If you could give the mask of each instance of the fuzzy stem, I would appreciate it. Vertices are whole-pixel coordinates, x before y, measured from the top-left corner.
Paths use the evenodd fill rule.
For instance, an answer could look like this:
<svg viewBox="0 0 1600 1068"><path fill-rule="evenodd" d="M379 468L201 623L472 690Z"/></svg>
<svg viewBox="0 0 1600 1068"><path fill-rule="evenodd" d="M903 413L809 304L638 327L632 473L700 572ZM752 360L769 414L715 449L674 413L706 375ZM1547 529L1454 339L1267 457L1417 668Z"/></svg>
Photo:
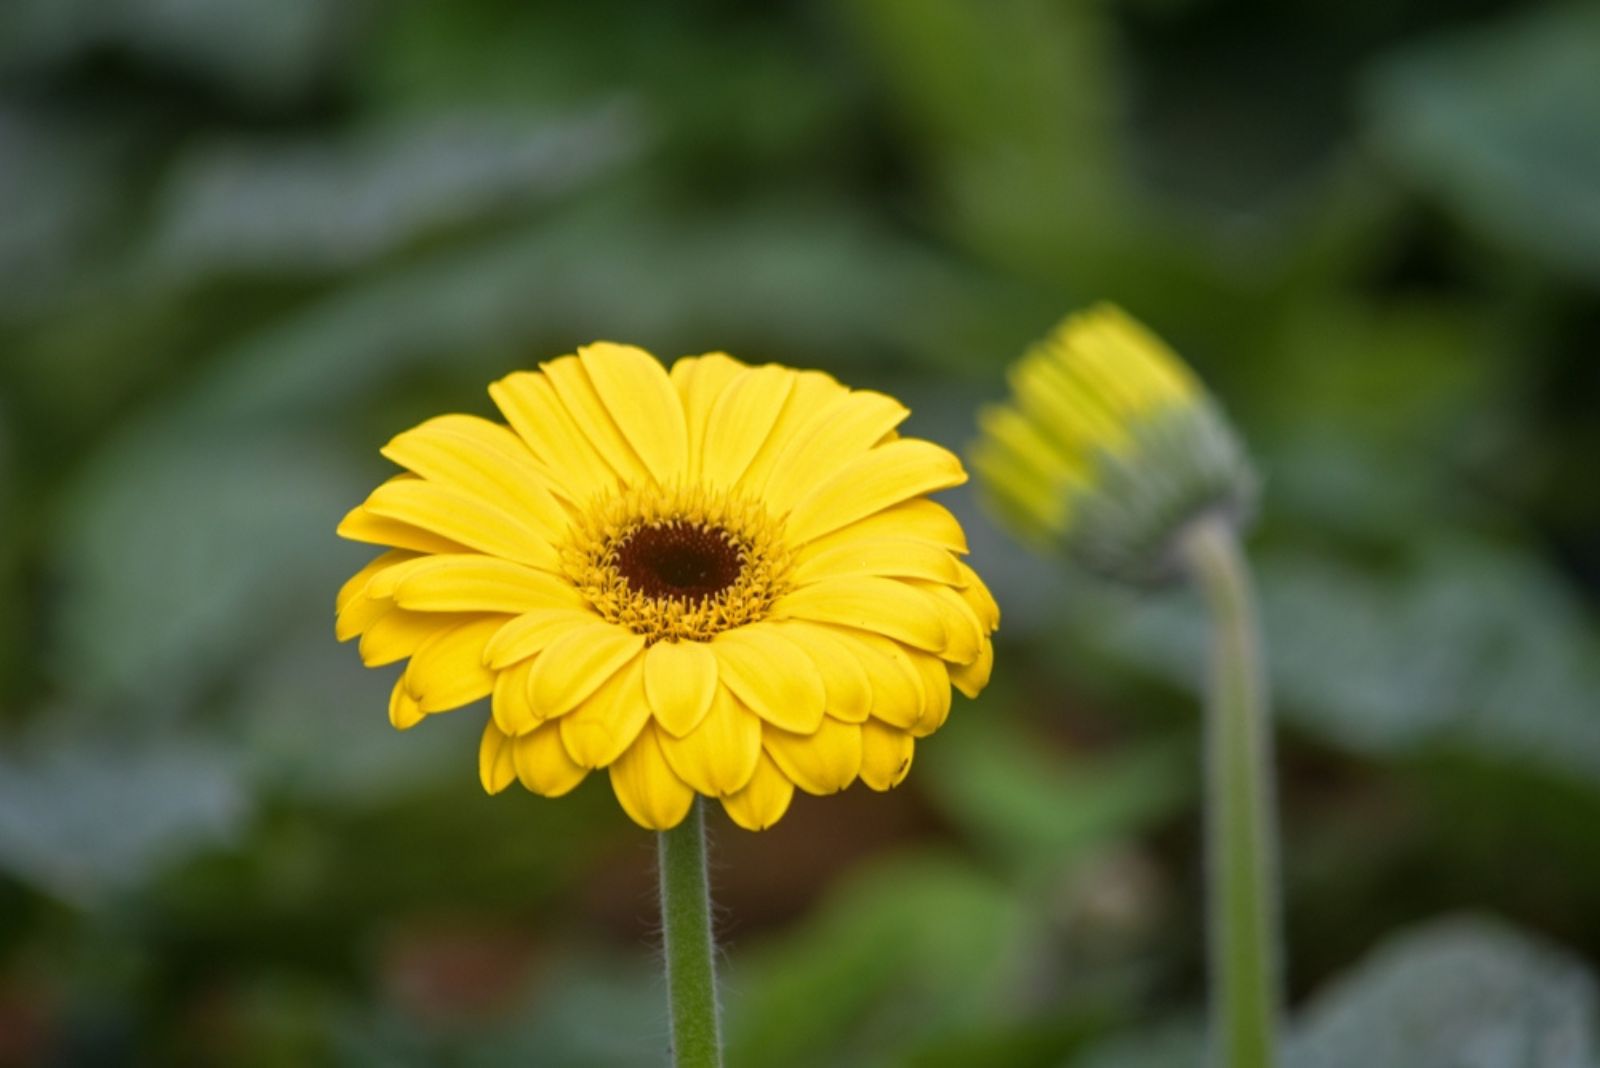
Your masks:
<svg viewBox="0 0 1600 1068"><path fill-rule="evenodd" d="M1190 574L1207 602L1213 628L1206 725L1206 803L1209 955L1212 979L1211 1036L1216 1064L1225 1068L1275 1068L1282 997L1272 745L1262 655L1250 575L1232 523L1224 517L1211 517L1197 522L1184 536L1181 548Z"/></svg>
<svg viewBox="0 0 1600 1068"><path fill-rule="evenodd" d="M697 797L688 815L678 826L658 834L662 921L664 934L673 1062L675 1068L720 1068L722 1061L714 954L702 803Z"/></svg>

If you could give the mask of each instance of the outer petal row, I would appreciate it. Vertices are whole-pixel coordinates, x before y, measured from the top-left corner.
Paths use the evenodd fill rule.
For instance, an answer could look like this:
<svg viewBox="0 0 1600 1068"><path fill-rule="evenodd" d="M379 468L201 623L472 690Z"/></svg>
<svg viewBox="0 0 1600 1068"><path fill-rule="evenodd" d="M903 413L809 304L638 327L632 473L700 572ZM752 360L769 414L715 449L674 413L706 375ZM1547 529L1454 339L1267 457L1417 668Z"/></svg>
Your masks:
<svg viewBox="0 0 1600 1068"><path fill-rule="evenodd" d="M500 730L495 721L491 720L486 724L480 745L479 760L480 777L485 791L492 794L502 791L515 777L530 791L549 797L558 797L575 788L587 775L587 770L571 761L560 742L558 730L553 726L545 727L524 735L513 737Z"/></svg>
<svg viewBox="0 0 1600 1068"><path fill-rule="evenodd" d="M409 478L393 478L371 493L359 511L437 536L449 543L547 570L559 570L560 560L549 533L536 528L531 517L516 515L450 483L442 483ZM432 547L421 551L450 552L449 548ZM396 547L416 547L414 542Z"/></svg>
<svg viewBox="0 0 1600 1068"><path fill-rule="evenodd" d="M794 384L795 373L775 364L743 370L729 382L714 403L708 417L700 466L701 479L709 485L725 489L736 485L745 474L751 462L770 435Z"/></svg>
<svg viewBox="0 0 1600 1068"><path fill-rule="evenodd" d="M512 430L490 421L466 415L440 416L396 436L381 451L386 457L431 482L450 485L487 503L500 505L548 539L558 539L568 523L567 513L552 495L549 486L551 476Z"/></svg>
<svg viewBox="0 0 1600 1068"><path fill-rule="evenodd" d="M878 443L910 414L906 408L888 396L870 391L841 391L808 413L808 418L778 450L760 495L779 511L788 510L816 484L817 472L837 470Z"/></svg>
<svg viewBox="0 0 1600 1068"><path fill-rule="evenodd" d="M687 478L697 482L701 476L700 464L711 408L730 381L746 369L746 365L722 353L712 353L701 356L681 358L674 363L669 374L684 409L689 444Z"/></svg>
<svg viewBox="0 0 1600 1068"><path fill-rule="evenodd" d="M927 493L961 484L967 479L958 457L933 443L914 439L900 439L885 443L838 466L833 474L799 500L788 518L787 534L800 545L881 510Z"/></svg>
<svg viewBox="0 0 1600 1068"><path fill-rule="evenodd" d="M911 733L873 717L856 724L825 715L812 733L789 732L765 723L726 687L715 687L709 708L695 727L678 738L650 719L646 688L647 656L636 656L576 708L560 717L529 722L506 723L500 702L502 685L521 690L530 663L520 663L496 678L496 714L487 722L480 751L480 772L485 789L496 793L517 778L532 791L555 797L575 787L592 767L606 766L618 800L633 820L650 829L665 829L681 821L696 793L721 798L730 816L742 826L758 829L771 826L787 809L796 787L817 795L838 792L859 777L874 790L888 790L902 781L910 765L915 735L936 727L943 717L936 706L931 722L919 722ZM495 620L487 619L450 631L433 648L481 646ZM944 709L948 709L948 684L938 659L918 654L912 662L931 674L926 689L944 693ZM396 687L403 709L410 687Z"/></svg>
<svg viewBox="0 0 1600 1068"><path fill-rule="evenodd" d="M543 373L525 371L512 374L490 385L489 392L492 399L530 451L550 470L561 472L561 477L551 488L570 503L581 506L593 498L616 488L616 474L590 444L557 394L549 377Z"/></svg>
<svg viewBox="0 0 1600 1068"><path fill-rule="evenodd" d="M645 727L633 745L610 766L610 777L614 792L623 808L636 823L653 830L663 830L673 827L683 819L694 799L695 792L673 772L662 749L658 729L652 724Z"/></svg>
<svg viewBox="0 0 1600 1068"><path fill-rule="evenodd" d="M797 785L817 795L838 791L859 775L873 790L889 790L904 779L913 757L914 741L906 734L871 722L864 726L837 725L825 728L826 737L791 743L778 737L756 751L738 790L709 792L722 798L725 810L736 823L750 830L768 829L784 815ZM609 779L621 806L635 822L648 829L666 830L683 820L697 792L708 793L684 778L669 753L669 736L653 725L646 725L632 745L609 766ZM479 757L480 776L486 791L497 794L517 778L531 791L554 798L570 791L587 775L585 769L570 760L551 726L517 738L504 734L492 720L485 727Z"/></svg>
<svg viewBox="0 0 1600 1068"><path fill-rule="evenodd" d="M391 702L391 717L399 728L411 726L426 714L469 703L493 691L494 730L519 741L537 734L544 752L559 743L561 759L544 762L561 775L522 774L546 792L574 784L573 770L608 766L632 748L647 729L662 731L656 741L673 775L699 793L727 797L748 787L764 750L789 780L812 794L837 792L859 775L876 790L896 783L910 751L910 739L934 732L949 715L951 682L968 691L980 685L992 662L992 654L953 676L938 658L871 635L850 635L816 624L791 623L789 638L774 624L771 648L793 648L806 656L811 667L831 664L821 703L830 713L818 716L812 729L786 730L737 695L739 668L730 673L729 686L707 677L708 700L697 721L678 735L667 733L651 697L648 681L652 659L670 666L682 656L700 660L704 654L685 650L640 655L623 631L619 667L610 670L605 659L593 660L579 689L594 686L570 708L538 702L531 679L546 659L538 656L495 672L483 666L483 648L505 624L504 617L421 616L396 610L396 617L450 622L429 632L414 653ZM828 693L857 693L854 702L835 705ZM771 702L783 690L753 690ZM763 681L782 675L768 661ZM559 654L549 659L554 666L573 662Z"/></svg>
<svg viewBox="0 0 1600 1068"><path fill-rule="evenodd" d="M669 374L651 355L635 347L603 342L542 365L540 374L518 373L491 385L491 395L539 465L579 484L586 493L551 484L550 491L576 504L621 482L653 481L662 485L685 479L726 488L737 485L758 496L770 479L784 507L810 486L819 457L831 466L873 447L905 417L906 409L880 394L848 391L829 376L771 365L749 367L720 353L678 360Z"/></svg>
<svg viewBox="0 0 1600 1068"><path fill-rule="evenodd" d="M708 712L696 728L681 737L662 731L661 742L665 756L679 777L700 793L709 796L726 796L742 790L754 775L761 753L763 726L761 719L723 687L718 687Z"/></svg>
<svg viewBox="0 0 1600 1068"><path fill-rule="evenodd" d="M666 371L655 358L640 348L612 343L597 343L580 350L579 359L609 415L635 453L658 483L666 485L682 477L686 469L688 445L687 428L682 407Z"/></svg>
<svg viewBox="0 0 1600 1068"><path fill-rule="evenodd" d="M745 829L755 831L764 830L774 825L787 811L794 793L794 784L764 752L749 783L739 792L723 799L724 809L734 822Z"/></svg>

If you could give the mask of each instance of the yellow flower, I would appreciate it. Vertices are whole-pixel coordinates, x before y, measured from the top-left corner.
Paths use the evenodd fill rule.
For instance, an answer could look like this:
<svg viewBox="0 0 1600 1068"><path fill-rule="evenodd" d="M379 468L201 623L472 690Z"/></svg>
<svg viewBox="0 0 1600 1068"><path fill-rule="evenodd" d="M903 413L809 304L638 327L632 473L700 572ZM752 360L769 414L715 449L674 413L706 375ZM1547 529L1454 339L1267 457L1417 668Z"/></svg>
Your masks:
<svg viewBox="0 0 1600 1068"><path fill-rule="evenodd" d="M489 386L509 426L468 415L441 415L395 437L382 452L406 471L378 487L338 528L345 538L391 547L348 581L338 595L338 637L355 638L368 667L410 659L390 697L391 723L406 730L428 715L492 697L478 762L484 787L494 794L518 778L527 789L552 798L570 791L593 769L607 768L621 807L645 828L668 829L683 819L696 793L717 798L740 826L762 830L782 818L796 788L822 796L860 780L883 791L905 778L916 741L944 724L954 687L974 697L989 679L998 607L966 562L964 533L949 511L922 496L966 480L958 458L933 444L895 433L908 410L883 393L849 390L823 373L744 364L721 353L681 359L668 372L641 348L598 343Z"/></svg>
<svg viewBox="0 0 1600 1068"><path fill-rule="evenodd" d="M1133 582L1164 578L1172 572L1172 537L1201 514L1223 513L1237 519L1248 512L1254 497L1255 479L1234 434L1202 385L1179 357L1155 335L1117 307L1103 304L1067 318L1011 368L1012 402L980 412L981 437L972 454L987 501L1025 539L1045 549L1060 549L1094 571Z"/></svg>

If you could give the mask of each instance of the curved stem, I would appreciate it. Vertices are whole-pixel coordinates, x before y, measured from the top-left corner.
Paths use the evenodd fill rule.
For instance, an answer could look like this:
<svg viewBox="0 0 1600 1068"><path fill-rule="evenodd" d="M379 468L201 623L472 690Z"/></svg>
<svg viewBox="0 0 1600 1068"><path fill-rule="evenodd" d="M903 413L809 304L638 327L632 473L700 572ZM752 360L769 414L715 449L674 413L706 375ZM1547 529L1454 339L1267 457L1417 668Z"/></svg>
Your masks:
<svg viewBox="0 0 1600 1068"><path fill-rule="evenodd" d="M1211 1029L1217 1064L1229 1068L1274 1068L1282 999L1272 749L1261 648L1249 571L1232 525L1224 518L1207 518L1184 534L1182 549L1189 572L1203 594L1211 616L1213 634L1206 721L1206 809L1208 884L1208 929L1212 979Z"/></svg>
<svg viewBox="0 0 1600 1068"><path fill-rule="evenodd" d="M697 797L688 815L678 826L658 834L662 921L664 934L673 1059L676 1068L720 1068L722 1061L706 852L702 802Z"/></svg>

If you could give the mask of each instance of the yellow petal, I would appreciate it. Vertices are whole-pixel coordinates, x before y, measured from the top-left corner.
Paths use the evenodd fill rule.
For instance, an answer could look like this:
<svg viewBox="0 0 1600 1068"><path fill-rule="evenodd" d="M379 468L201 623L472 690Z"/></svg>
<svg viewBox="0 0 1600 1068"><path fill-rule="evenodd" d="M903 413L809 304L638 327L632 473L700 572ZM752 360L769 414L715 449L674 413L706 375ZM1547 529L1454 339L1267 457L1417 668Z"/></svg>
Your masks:
<svg viewBox="0 0 1600 1068"><path fill-rule="evenodd" d="M743 371L732 379L717 398L710 413L700 464L702 482L725 489L736 484L770 433L793 385L795 372L777 365L765 365Z"/></svg>
<svg viewBox="0 0 1600 1068"><path fill-rule="evenodd" d="M767 727L763 731L763 747L787 777L801 789L814 795L827 795L845 789L856 777L860 769L862 757L861 727L824 717L818 730L810 734L798 734Z"/></svg>
<svg viewBox="0 0 1600 1068"><path fill-rule="evenodd" d="M461 545L551 571L560 571L560 557L551 541L509 513L473 495L446 485L416 480L392 480L375 489L364 504L371 513L430 531Z"/></svg>
<svg viewBox="0 0 1600 1068"><path fill-rule="evenodd" d="M913 439L899 439L880 446L847 461L797 502L789 518L788 533L794 542L801 543L819 537L879 510L923 494L961 484L967 479L958 458L948 451L929 442Z"/></svg>
<svg viewBox="0 0 1600 1068"><path fill-rule="evenodd" d="M992 642L985 638L981 645L978 657L972 663L951 667L949 673L952 685L969 698L976 698L987 685L991 676L994 660L994 651Z"/></svg>
<svg viewBox="0 0 1600 1068"><path fill-rule="evenodd" d="M422 568L428 567L438 560L481 558L481 554L471 553L455 553L453 554L429 554L416 556L411 560L397 564L374 576L369 583L366 590L367 596L392 602L396 591L400 583L404 578Z"/></svg>
<svg viewBox="0 0 1600 1068"><path fill-rule="evenodd" d="M391 599L372 596L369 589L376 579L397 567L419 558L417 554L399 550L390 550L370 562L343 585L336 599L336 611L335 636L340 642L349 640L363 633L384 614L395 607Z"/></svg>
<svg viewBox="0 0 1600 1068"><path fill-rule="evenodd" d="M559 540L569 525L568 514L547 489L544 472L526 447L507 429L469 416L450 416L428 421L395 437L380 450L385 457L435 483L445 484L507 511L548 540Z"/></svg>
<svg viewBox="0 0 1600 1068"><path fill-rule="evenodd" d="M912 654L898 643L871 634L859 633L848 639L849 648L872 680L874 694L871 717L901 729L910 729L921 719L924 702L922 674L912 660Z"/></svg>
<svg viewBox="0 0 1600 1068"><path fill-rule="evenodd" d="M479 760L480 780L486 792L492 795L503 791L516 777L511 739L497 728L491 719L485 726L480 745Z"/></svg>
<svg viewBox="0 0 1600 1068"><path fill-rule="evenodd" d="M395 662L411 655L427 641L436 635L479 617L475 614L414 613L391 607L369 625L362 635L358 648L362 663L369 668Z"/></svg>
<svg viewBox="0 0 1600 1068"><path fill-rule="evenodd" d="M615 490L616 476L601 455L581 432L547 376L537 372L517 372L490 385L490 396L532 453L550 470L561 474L550 488L571 503L582 506L595 497Z"/></svg>
<svg viewBox="0 0 1600 1068"><path fill-rule="evenodd" d="M347 540L392 547L423 553L457 553L467 551L465 546L439 534L406 523L376 515L364 506L358 506L343 518L337 528L336 533ZM390 481L417 481L408 477Z"/></svg>
<svg viewBox="0 0 1600 1068"><path fill-rule="evenodd" d="M740 792L723 798L723 806L730 818L742 828L753 831L765 830L780 820L790 805L794 791L794 785L764 752L750 781Z"/></svg>
<svg viewBox="0 0 1600 1068"><path fill-rule="evenodd" d="M998 629L1000 621L1000 610L990 591L969 565L961 562L960 567L964 581L960 585L961 596L973 610L985 633L990 633Z"/></svg>
<svg viewBox="0 0 1600 1068"><path fill-rule="evenodd" d="M461 706L489 695L493 689L494 673L483 665L483 649L490 636L504 623L504 616L482 618L457 626L430 639L413 654L405 672L406 685L417 698L423 712L438 712Z"/></svg>
<svg viewBox="0 0 1600 1068"><path fill-rule="evenodd" d="M657 721L668 734L679 737L694 729L710 708L717 686L717 659L708 644L694 641L661 641L650 647L645 656L645 686L650 705Z"/></svg>
<svg viewBox="0 0 1600 1068"><path fill-rule="evenodd" d="M605 462L607 466L626 482L637 485L649 479L648 470L613 420L582 363L577 356L567 356L541 365L578 430Z"/></svg>
<svg viewBox="0 0 1600 1068"><path fill-rule="evenodd" d="M587 776L589 770L571 760L562 742L558 724L550 722L515 738L513 744L513 758L517 776L528 790L546 797L559 797L571 791Z"/></svg>
<svg viewBox="0 0 1600 1068"><path fill-rule="evenodd" d="M807 654L773 627L757 624L722 632L710 643L718 659L720 680L745 704L769 724L803 733L816 730L822 718L826 704L826 691L821 677Z"/></svg>
<svg viewBox="0 0 1600 1068"><path fill-rule="evenodd" d="M675 826L687 815L695 792L674 773L664 757L654 726L647 726L634 743L609 769L612 786L621 806L634 821L647 829L666 830Z"/></svg>
<svg viewBox="0 0 1600 1068"><path fill-rule="evenodd" d="M336 619L335 628L335 636L338 641L348 641L362 634L380 618L394 607L393 602L365 597L359 597L347 603Z"/></svg>
<svg viewBox="0 0 1600 1068"><path fill-rule="evenodd" d="M414 697L407 688L403 675L396 682L392 690L389 705L389 714L391 725L400 730L407 730L421 722L425 715Z"/></svg>
<svg viewBox="0 0 1600 1068"><path fill-rule="evenodd" d="M911 538L885 537L874 539L858 539L828 544L819 551L814 548L822 542L814 542L801 553L793 575L794 582L801 584L839 576L868 575L920 579L948 585L959 585L964 579L956 559L949 551L927 542Z"/></svg>
<svg viewBox="0 0 1600 1068"><path fill-rule="evenodd" d="M874 699L872 681L840 631L823 625L797 620L772 623L774 627L805 651L822 677L827 697L826 706L827 714L843 721L860 723L870 714Z"/></svg>
<svg viewBox="0 0 1600 1068"><path fill-rule="evenodd" d="M545 609L524 613L510 620L490 639L484 650L485 662L490 668L497 670L535 655L564 634L602 621L598 614L586 609Z"/></svg>
<svg viewBox="0 0 1600 1068"><path fill-rule="evenodd" d="M658 735L665 755L679 777L700 793L710 796L729 795L741 789L751 780L761 755L762 724L758 717L734 697L726 687L718 687L710 709L698 726L679 739L662 730Z"/></svg>
<svg viewBox="0 0 1600 1068"><path fill-rule="evenodd" d="M631 745L649 722L650 712L643 685L643 658L636 656L628 665L614 675L592 695L559 720L563 744L574 762L589 768L601 767L614 761Z"/></svg>
<svg viewBox="0 0 1600 1068"><path fill-rule="evenodd" d="M913 652L908 653L922 680L924 700L918 723L910 729L915 737L925 737L938 729L946 722L951 708L952 698L948 669L945 663L937 657Z"/></svg>
<svg viewBox="0 0 1600 1068"><path fill-rule="evenodd" d="M336 596L335 607L336 614L343 612L346 607L365 592L370 581L380 572L394 565L419 558L417 553L399 550L389 550L379 555L367 563L342 585Z"/></svg>
<svg viewBox="0 0 1600 1068"><path fill-rule="evenodd" d="M806 425L797 431L775 459L762 495L777 512L788 509L816 485L819 472L834 471L874 446L909 415L909 410L889 396L872 391L852 391L828 402L812 413Z"/></svg>
<svg viewBox="0 0 1600 1068"><path fill-rule="evenodd" d="M670 378L680 398L685 414L689 445L688 478L698 480L700 473L700 459L702 455L709 414L717 398L731 380L746 368L745 364L722 353L710 353L701 356L681 358L674 363L670 372Z"/></svg>
<svg viewBox="0 0 1600 1068"><path fill-rule="evenodd" d="M526 660L496 674L492 693L491 708L494 721L506 735L519 736L534 729L542 721L533 707L528 694L528 679L532 665L531 661Z"/></svg>
<svg viewBox="0 0 1600 1068"><path fill-rule="evenodd" d="M659 484L668 485L679 479L685 471L688 443L684 411L666 371L654 357L637 347L600 341L579 350L579 357L596 391L621 432Z"/></svg>
<svg viewBox="0 0 1600 1068"><path fill-rule="evenodd" d="M782 454L791 454L791 448L804 445L804 436L810 436L819 412L828 408L835 399L848 395L849 391L830 375L817 371L796 371L786 400L765 439L741 477L739 485L748 496L767 499L764 489Z"/></svg>
<svg viewBox="0 0 1600 1068"><path fill-rule="evenodd" d="M944 506L925 498L917 498L871 514L808 543L802 551L802 556L814 551L822 551L842 543L886 537L910 538L930 543L956 553L965 554L969 548L959 521Z"/></svg>
<svg viewBox="0 0 1600 1068"><path fill-rule="evenodd" d="M778 599L773 605L772 619L798 618L850 627L882 634L918 648L937 652L944 648L948 640L941 612L924 592L898 580L871 576L830 579L802 586Z"/></svg>
<svg viewBox="0 0 1600 1068"><path fill-rule="evenodd" d="M555 469L549 466L513 428L476 415L452 413L433 417L420 424L416 429L446 434L502 461L516 465L519 470L539 479L547 486Z"/></svg>
<svg viewBox="0 0 1600 1068"><path fill-rule="evenodd" d="M567 579L511 561L477 554L462 555L440 555L424 558L410 565L395 585L392 597L400 607L414 611L480 611L518 614L531 611L580 608L585 601Z"/></svg>
<svg viewBox="0 0 1600 1068"><path fill-rule="evenodd" d="M870 788L877 791L886 791L898 785L910 771L916 740L908 733L873 720L861 726L862 757L859 777Z"/></svg>
<svg viewBox="0 0 1600 1068"><path fill-rule="evenodd" d="M987 638L975 612L955 590L947 586L908 579L907 584L923 593L939 614L946 634L947 641L945 647L939 651L943 659L956 663L970 663L978 657L980 647Z"/></svg>
<svg viewBox="0 0 1600 1068"><path fill-rule="evenodd" d="M572 709L636 657L644 646L644 638L621 627L605 622L593 622L563 633L549 644L536 661L530 679L530 692L537 711L546 718L558 716Z"/></svg>

